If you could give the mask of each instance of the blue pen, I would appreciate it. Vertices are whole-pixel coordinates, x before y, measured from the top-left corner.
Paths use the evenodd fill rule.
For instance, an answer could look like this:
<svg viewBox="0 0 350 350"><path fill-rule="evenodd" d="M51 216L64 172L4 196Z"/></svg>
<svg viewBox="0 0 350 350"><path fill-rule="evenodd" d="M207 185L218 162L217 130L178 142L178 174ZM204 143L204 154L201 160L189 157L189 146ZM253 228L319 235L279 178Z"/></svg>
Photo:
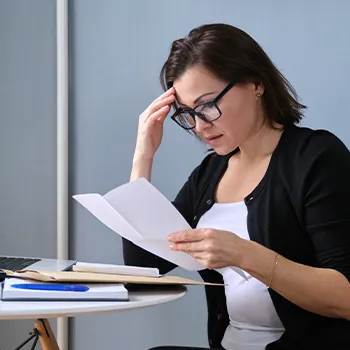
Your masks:
<svg viewBox="0 0 350 350"><path fill-rule="evenodd" d="M60 291L79 292L85 292L89 290L89 287L81 285L71 285L51 284L14 284L10 287L21 289L35 290L54 291Z"/></svg>

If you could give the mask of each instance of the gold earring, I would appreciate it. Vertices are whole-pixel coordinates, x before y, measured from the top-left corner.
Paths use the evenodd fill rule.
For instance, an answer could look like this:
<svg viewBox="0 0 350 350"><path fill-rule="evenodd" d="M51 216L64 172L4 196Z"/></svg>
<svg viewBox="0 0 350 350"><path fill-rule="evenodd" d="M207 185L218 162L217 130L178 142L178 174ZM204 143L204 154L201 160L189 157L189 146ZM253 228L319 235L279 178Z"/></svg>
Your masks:
<svg viewBox="0 0 350 350"><path fill-rule="evenodd" d="M262 95L261 93L257 93L256 95L259 99Z"/></svg>

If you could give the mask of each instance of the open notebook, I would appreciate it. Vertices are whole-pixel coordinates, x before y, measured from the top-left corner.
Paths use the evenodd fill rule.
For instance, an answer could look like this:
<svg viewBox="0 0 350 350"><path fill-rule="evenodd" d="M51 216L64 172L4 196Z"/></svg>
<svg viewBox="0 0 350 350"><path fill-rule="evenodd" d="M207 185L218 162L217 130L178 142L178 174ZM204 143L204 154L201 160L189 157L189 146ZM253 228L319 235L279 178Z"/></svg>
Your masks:
<svg viewBox="0 0 350 350"><path fill-rule="evenodd" d="M62 284L46 282L42 282L31 280L27 280L16 278L7 278L2 282L1 300L6 301L89 301L128 301L128 292L123 284L115 283L108 284L104 283L98 283L78 284L68 283ZM71 287L84 287L80 289L89 289L84 291L55 290L56 286L62 287L66 286ZM33 289L26 289L26 286L22 288L15 288L14 285L26 285ZM43 289L35 289L39 284L45 288Z"/></svg>
<svg viewBox="0 0 350 350"><path fill-rule="evenodd" d="M97 273L66 271L49 271L27 270L14 271L8 270L4 270L4 271L8 277L38 281L44 282L75 283L109 283L118 284L122 283L141 284L172 285L206 285L223 287L225 284L217 283L212 283L194 280L178 276L173 276L169 275L157 277L151 277L113 274Z"/></svg>

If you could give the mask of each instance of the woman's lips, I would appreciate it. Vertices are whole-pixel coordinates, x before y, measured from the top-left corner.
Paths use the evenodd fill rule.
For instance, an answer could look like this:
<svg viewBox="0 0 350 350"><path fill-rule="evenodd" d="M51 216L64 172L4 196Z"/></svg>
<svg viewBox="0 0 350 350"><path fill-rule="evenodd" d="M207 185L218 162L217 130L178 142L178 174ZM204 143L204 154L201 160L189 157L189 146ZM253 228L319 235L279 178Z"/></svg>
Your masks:
<svg viewBox="0 0 350 350"><path fill-rule="evenodd" d="M221 139L223 135L221 135L223 134L214 136L206 137L205 136L205 140L208 144L213 145L217 143Z"/></svg>

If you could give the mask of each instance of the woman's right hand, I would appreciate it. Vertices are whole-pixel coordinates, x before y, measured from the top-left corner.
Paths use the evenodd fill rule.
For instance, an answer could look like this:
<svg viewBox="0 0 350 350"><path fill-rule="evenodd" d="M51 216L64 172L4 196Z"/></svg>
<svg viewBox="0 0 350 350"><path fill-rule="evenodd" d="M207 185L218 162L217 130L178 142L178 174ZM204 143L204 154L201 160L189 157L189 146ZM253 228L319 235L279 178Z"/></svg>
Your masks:
<svg viewBox="0 0 350 350"><path fill-rule="evenodd" d="M140 115L139 120L137 139L134 157L134 162L138 160L147 160L152 161L155 154L161 143L163 134L163 124L166 117L170 110L171 105L174 101L175 97L175 89L172 87L152 102L144 112Z"/></svg>

